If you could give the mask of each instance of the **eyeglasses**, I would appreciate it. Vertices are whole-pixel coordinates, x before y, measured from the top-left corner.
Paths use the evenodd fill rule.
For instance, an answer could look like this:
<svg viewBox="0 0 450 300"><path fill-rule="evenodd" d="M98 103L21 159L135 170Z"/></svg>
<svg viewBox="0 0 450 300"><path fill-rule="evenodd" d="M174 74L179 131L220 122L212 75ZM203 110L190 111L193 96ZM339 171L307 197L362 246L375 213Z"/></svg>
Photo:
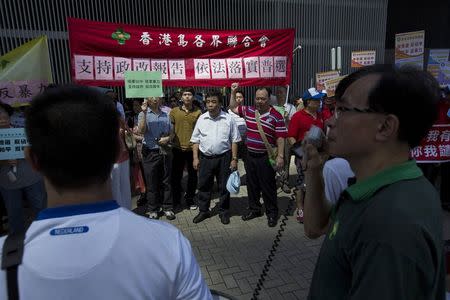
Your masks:
<svg viewBox="0 0 450 300"><path fill-rule="evenodd" d="M350 112L365 113L376 113L378 112L371 108L363 109L361 109L353 107L349 108L350 107L345 107L339 106L341 107L336 107L334 113L334 117L336 120L340 117L342 113L352 111Z"/></svg>

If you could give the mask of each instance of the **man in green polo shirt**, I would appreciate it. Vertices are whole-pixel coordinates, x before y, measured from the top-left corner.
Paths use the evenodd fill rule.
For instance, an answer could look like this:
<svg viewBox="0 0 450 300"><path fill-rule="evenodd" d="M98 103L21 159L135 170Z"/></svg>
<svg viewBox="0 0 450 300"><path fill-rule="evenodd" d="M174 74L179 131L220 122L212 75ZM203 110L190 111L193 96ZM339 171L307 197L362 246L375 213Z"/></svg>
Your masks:
<svg viewBox="0 0 450 300"><path fill-rule="evenodd" d="M172 174L171 175L173 201L174 207L180 205L182 190L181 182L182 180L184 167L186 167L188 174L186 190L184 197L185 203L188 208L195 210L197 207L194 198L197 186L197 172L193 167L193 162L192 145L190 142L191 136L198 118L202 114L200 109L193 105L193 97L195 93L193 88L183 88L182 93L182 104L178 107L173 108L169 115L174 128L175 135L173 141L174 148L172 149L173 155Z"/></svg>
<svg viewBox="0 0 450 300"><path fill-rule="evenodd" d="M308 299L445 299L445 276L442 235L442 216L437 191L425 178L415 162L409 159L410 149L417 146L437 117L437 103L440 89L430 74L409 68L401 69L386 65L376 65L361 69L342 80L336 90L336 107L334 116L328 120L329 131L326 145L329 154L347 159L355 175L335 205L331 206L324 196L322 170L326 155L319 153L313 145L307 144L304 149L307 157L305 177L306 189L304 221L306 234L313 239L326 233L315 269Z"/></svg>

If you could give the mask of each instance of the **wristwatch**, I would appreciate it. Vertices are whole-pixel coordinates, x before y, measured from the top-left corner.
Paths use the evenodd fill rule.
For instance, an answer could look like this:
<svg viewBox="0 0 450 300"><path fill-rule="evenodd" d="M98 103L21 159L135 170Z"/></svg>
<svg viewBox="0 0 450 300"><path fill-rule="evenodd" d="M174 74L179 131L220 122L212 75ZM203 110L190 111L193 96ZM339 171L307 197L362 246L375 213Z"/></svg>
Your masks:
<svg viewBox="0 0 450 300"><path fill-rule="evenodd" d="M233 162L234 161L238 161L238 158L236 157L232 157Z"/></svg>

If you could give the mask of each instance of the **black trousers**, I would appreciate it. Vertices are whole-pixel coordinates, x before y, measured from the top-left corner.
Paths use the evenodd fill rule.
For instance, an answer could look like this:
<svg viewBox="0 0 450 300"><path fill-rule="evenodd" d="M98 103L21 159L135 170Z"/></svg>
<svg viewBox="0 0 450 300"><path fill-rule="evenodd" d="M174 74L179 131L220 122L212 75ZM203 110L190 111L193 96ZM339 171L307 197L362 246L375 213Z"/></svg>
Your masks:
<svg viewBox="0 0 450 300"><path fill-rule="evenodd" d="M198 203L200 212L205 212L209 210L214 178L215 177L218 185L219 199L219 212L222 213L229 210L230 202L230 194L226 188L226 183L230 174L231 150L221 155L208 157L200 153L199 183L198 188Z"/></svg>
<svg viewBox="0 0 450 300"><path fill-rule="evenodd" d="M260 201L261 193L266 209L266 215L269 217L277 217L278 213L275 172L269 161L267 153L259 154L248 151L247 154L247 180L248 202L250 211L259 212L261 211L261 205Z"/></svg>
<svg viewBox="0 0 450 300"><path fill-rule="evenodd" d="M172 154L163 155L157 149L156 151L143 147L142 151L144 172L146 187L146 198L148 202L149 211L157 211L161 207L165 210L172 209L173 206L170 183L172 167Z"/></svg>
<svg viewBox="0 0 450 300"><path fill-rule="evenodd" d="M186 194L185 199L186 197L187 204L193 204L193 200L195 195L198 180L197 177L197 171L193 167L193 151L183 151L179 149L173 148L172 181L171 179L172 184L173 204L176 205L180 203L182 190L181 183L183 174L184 166L187 165L188 176Z"/></svg>

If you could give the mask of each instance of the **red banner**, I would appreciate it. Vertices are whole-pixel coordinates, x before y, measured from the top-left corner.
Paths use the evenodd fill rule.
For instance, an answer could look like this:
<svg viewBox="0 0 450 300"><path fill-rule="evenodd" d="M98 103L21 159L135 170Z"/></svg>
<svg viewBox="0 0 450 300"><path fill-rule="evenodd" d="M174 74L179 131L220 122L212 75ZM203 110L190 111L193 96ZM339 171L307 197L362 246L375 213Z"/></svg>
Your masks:
<svg viewBox="0 0 450 300"><path fill-rule="evenodd" d="M124 85L124 71L161 71L163 75L163 86L228 86L237 80L242 85L290 85L291 77L292 53L295 29L271 30L214 30L183 28L158 28L116 23L108 23L68 18L68 26L70 46L72 80L80 84L93 85Z"/></svg>
<svg viewBox="0 0 450 300"><path fill-rule="evenodd" d="M422 163L440 163L450 161L450 124L444 125L433 125L432 129L428 133L426 137L422 140L421 145L411 150L411 155L417 162Z"/></svg>

